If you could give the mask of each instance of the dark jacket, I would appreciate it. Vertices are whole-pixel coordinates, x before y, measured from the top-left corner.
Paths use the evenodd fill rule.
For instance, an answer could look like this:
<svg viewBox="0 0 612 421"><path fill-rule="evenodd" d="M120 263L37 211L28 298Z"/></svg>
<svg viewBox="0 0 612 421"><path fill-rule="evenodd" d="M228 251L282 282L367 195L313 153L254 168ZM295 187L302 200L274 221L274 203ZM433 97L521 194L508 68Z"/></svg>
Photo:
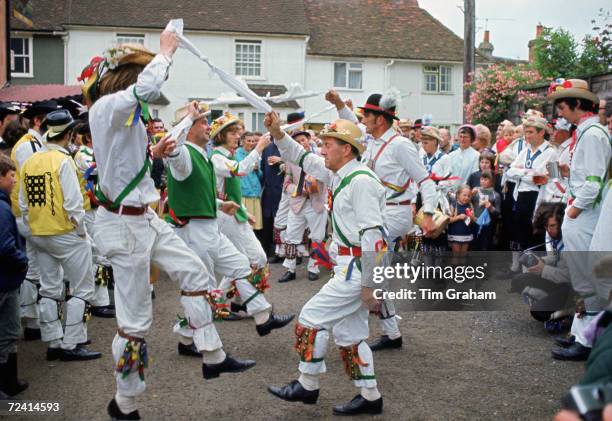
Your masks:
<svg viewBox="0 0 612 421"><path fill-rule="evenodd" d="M16 220L11 210L10 198L5 192L0 190L0 292L7 292L19 288L26 275L28 262L23 241L18 232L17 227Z"/></svg>
<svg viewBox="0 0 612 421"><path fill-rule="evenodd" d="M265 218L274 218L278 209L279 203L281 199L284 177L284 174L279 174L280 170L280 165L269 166L267 162L269 156L280 156L280 153L276 145L273 143L263 150L261 161L261 170L263 177L263 190L261 200L263 216Z"/></svg>

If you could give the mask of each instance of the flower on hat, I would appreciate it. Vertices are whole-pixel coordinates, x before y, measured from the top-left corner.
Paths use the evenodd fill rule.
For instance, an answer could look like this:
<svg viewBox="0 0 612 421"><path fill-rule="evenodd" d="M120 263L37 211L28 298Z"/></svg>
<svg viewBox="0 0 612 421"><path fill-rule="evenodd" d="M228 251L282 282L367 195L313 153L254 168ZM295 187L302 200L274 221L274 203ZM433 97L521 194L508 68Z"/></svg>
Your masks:
<svg viewBox="0 0 612 421"><path fill-rule="evenodd" d="M99 64L104 61L104 58L99 56L94 56L96 57L93 57L89 64L83 70L81 74L77 79L79 81L83 81L89 79L95 71L97 71Z"/></svg>
<svg viewBox="0 0 612 421"><path fill-rule="evenodd" d="M338 130L337 124L334 122L332 123L326 124L322 130L321 129L320 135L323 135L333 133L349 136L351 135L350 131L347 129Z"/></svg>
<svg viewBox="0 0 612 421"><path fill-rule="evenodd" d="M565 89L572 88L573 86L572 82L563 78L558 78L553 81L550 85L548 90L548 94L549 94Z"/></svg>

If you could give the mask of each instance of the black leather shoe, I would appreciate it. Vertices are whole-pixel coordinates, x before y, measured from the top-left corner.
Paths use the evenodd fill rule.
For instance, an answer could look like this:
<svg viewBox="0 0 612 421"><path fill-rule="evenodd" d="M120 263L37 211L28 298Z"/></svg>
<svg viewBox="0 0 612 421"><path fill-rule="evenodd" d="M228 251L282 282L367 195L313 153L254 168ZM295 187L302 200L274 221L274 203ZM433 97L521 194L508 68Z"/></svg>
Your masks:
<svg viewBox="0 0 612 421"><path fill-rule="evenodd" d="M401 336L395 339L390 339L388 335L382 335L378 340L370 344L369 345L372 351L379 351L385 349L394 349L401 348L403 343Z"/></svg>
<svg viewBox="0 0 612 421"><path fill-rule="evenodd" d="M91 351L84 347L78 346L71 350L61 350L60 359L62 361L80 361L91 360L101 358L102 354L96 351Z"/></svg>
<svg viewBox="0 0 612 421"><path fill-rule="evenodd" d="M311 281L315 281L319 279L319 275L318 273L310 272L309 270L308 275L308 280Z"/></svg>
<svg viewBox="0 0 612 421"><path fill-rule="evenodd" d="M221 320L226 321L239 321L244 320L244 317L239 314L231 313L227 314L225 314L221 316L220 317Z"/></svg>
<svg viewBox="0 0 612 421"><path fill-rule="evenodd" d="M46 357L47 361L54 361L60 359L62 353L62 349L60 348L48 348L47 350Z"/></svg>
<svg viewBox="0 0 612 421"><path fill-rule="evenodd" d="M40 329L29 328L25 328L24 330L23 339L26 341L40 340L41 338L41 333Z"/></svg>
<svg viewBox="0 0 612 421"><path fill-rule="evenodd" d="M89 345L92 343L89 339L84 342L77 344L77 346L81 346L81 347Z"/></svg>
<svg viewBox="0 0 612 421"><path fill-rule="evenodd" d="M555 343L561 347L566 348L570 347L571 346L575 343L575 336L571 335L562 335L554 338Z"/></svg>
<svg viewBox="0 0 612 421"><path fill-rule="evenodd" d="M587 360L591 350L591 348L585 347L579 343L575 342L574 344L566 348L556 348L552 350L552 357L558 360L581 361L585 361Z"/></svg>
<svg viewBox="0 0 612 421"><path fill-rule="evenodd" d="M115 309L108 306L98 306L96 307L92 307L91 313L94 316L102 318L114 318L115 316Z"/></svg>
<svg viewBox="0 0 612 421"><path fill-rule="evenodd" d="M202 366L203 378L208 379L217 378L222 373L234 373L246 371L256 365L256 362L252 360L239 360L232 357L228 354L223 362L216 364L208 364L204 363Z"/></svg>
<svg viewBox="0 0 612 421"><path fill-rule="evenodd" d="M10 353L6 362L1 364L0 365L0 391L11 397L20 393L27 389L29 385L27 381L20 380L18 377L17 353Z"/></svg>
<svg viewBox="0 0 612 421"><path fill-rule="evenodd" d="M242 304L239 304L232 301L230 304L230 311L233 313L237 313L242 312L247 313L247 309L246 305Z"/></svg>
<svg viewBox="0 0 612 421"><path fill-rule="evenodd" d="M279 283L283 283L291 281L296 279L296 275L294 272L288 271L278 280Z"/></svg>
<svg viewBox="0 0 612 421"><path fill-rule="evenodd" d="M259 336L264 336L270 333L272 330L282 328L288 324L294 319L295 315L291 315L281 316L277 315L272 312L266 322L260 325L256 325L256 329Z"/></svg>
<svg viewBox="0 0 612 421"><path fill-rule="evenodd" d="M294 380L287 385L282 387L269 386L268 391L279 398L291 402L301 402L305 404L316 404L319 394L319 390L308 391L300 384L298 380Z"/></svg>
<svg viewBox="0 0 612 421"><path fill-rule="evenodd" d="M138 410L134 411L128 414L124 414L120 409L117 404L114 398L108 403L107 411L112 420L141 420Z"/></svg>
<svg viewBox="0 0 612 421"><path fill-rule="evenodd" d="M333 413L336 415L348 415L371 414L378 414L382 413L383 405L383 398L381 397L374 401L369 401L364 398L360 395L356 395L350 402L340 405L336 405L333 409Z"/></svg>
<svg viewBox="0 0 612 421"><path fill-rule="evenodd" d="M186 345L182 343L179 342L178 347L178 353L181 355L195 357L202 357L202 353L198 351L196 346L194 342L190 345Z"/></svg>
<svg viewBox="0 0 612 421"><path fill-rule="evenodd" d="M270 264L274 264L283 263L281 262L285 259L277 255L274 255L268 259L268 263Z"/></svg>

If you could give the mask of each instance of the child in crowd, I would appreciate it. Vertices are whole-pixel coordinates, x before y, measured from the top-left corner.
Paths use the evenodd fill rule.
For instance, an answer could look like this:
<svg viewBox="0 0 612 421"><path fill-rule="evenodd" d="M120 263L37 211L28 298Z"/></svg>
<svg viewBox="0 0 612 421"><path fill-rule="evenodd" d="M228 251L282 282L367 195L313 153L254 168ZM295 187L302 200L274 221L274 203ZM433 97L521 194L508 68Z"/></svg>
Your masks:
<svg viewBox="0 0 612 421"><path fill-rule="evenodd" d="M451 212L451 216L448 228L448 239L453 255L460 256L465 256L469 248L470 242L474 239L470 225L476 221L471 203L471 188L467 185L461 185L456 192L456 199Z"/></svg>
<svg viewBox="0 0 612 421"><path fill-rule="evenodd" d="M491 247L495 230L496 222L500 215L501 209L501 195L494 188L494 177L491 171L485 169L480 176L480 186L476 188L476 192L472 196L472 203L477 224L474 225L474 233L475 237L472 246L472 250L484 251L488 251ZM485 214L485 210L488 215Z"/></svg>

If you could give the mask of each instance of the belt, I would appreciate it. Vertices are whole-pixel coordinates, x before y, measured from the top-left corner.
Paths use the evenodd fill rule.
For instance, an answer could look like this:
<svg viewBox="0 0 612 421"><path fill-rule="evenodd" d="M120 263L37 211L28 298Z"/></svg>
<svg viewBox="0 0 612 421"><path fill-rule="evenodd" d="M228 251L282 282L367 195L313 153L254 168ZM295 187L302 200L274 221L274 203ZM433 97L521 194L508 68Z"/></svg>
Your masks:
<svg viewBox="0 0 612 421"><path fill-rule="evenodd" d="M411 205L411 200L406 200L398 203L394 202L387 202L386 205L389 206L404 206Z"/></svg>
<svg viewBox="0 0 612 421"><path fill-rule="evenodd" d="M118 329L117 334L121 337L130 341L135 342L143 343L145 342L144 338L140 338L128 335L122 329Z"/></svg>
<svg viewBox="0 0 612 421"><path fill-rule="evenodd" d="M180 292L182 296L192 297L201 296L208 296L209 294L210 293L206 290L200 291L185 291L181 290L181 292Z"/></svg>
<svg viewBox="0 0 612 421"><path fill-rule="evenodd" d="M355 246L348 248L350 247L339 246L338 249L338 255L341 256L346 256L361 257L361 247Z"/></svg>
<svg viewBox="0 0 612 421"><path fill-rule="evenodd" d="M123 215L135 216L142 215L147 211L148 207L142 207L122 206L124 205L117 207L119 208L112 209L107 206L103 205L102 205L104 208L110 212Z"/></svg>

